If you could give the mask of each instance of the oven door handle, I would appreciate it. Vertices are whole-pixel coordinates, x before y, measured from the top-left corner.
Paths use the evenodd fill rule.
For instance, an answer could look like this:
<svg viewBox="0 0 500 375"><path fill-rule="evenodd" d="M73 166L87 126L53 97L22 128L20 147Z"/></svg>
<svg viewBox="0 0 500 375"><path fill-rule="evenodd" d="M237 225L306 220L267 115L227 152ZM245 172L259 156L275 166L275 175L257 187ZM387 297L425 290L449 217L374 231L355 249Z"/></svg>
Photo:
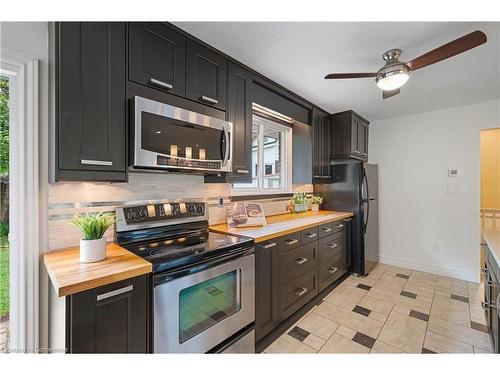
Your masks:
<svg viewBox="0 0 500 375"><path fill-rule="evenodd" d="M229 133L227 127L227 125L224 125L223 130L224 133L223 134L224 150L224 155L222 163L222 165L224 168L227 164L229 157L229 142L230 144L229 137Z"/></svg>
<svg viewBox="0 0 500 375"><path fill-rule="evenodd" d="M223 264L231 262L239 258L250 255L254 254L254 246L241 249L234 253L229 255L225 254L207 261L204 261L190 265L180 269L172 271L168 271L154 275L153 276L153 286L155 287L170 281L183 277L197 273L201 272L210 268Z"/></svg>

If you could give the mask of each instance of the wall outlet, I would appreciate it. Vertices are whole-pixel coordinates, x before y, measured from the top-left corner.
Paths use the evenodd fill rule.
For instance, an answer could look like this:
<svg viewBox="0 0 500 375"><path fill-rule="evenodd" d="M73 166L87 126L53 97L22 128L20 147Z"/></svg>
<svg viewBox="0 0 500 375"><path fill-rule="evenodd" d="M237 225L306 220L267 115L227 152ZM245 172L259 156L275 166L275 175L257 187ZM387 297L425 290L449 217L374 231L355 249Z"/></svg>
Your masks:
<svg viewBox="0 0 500 375"><path fill-rule="evenodd" d="M218 199L218 206L220 207L224 207L224 198L221 196L219 196Z"/></svg>

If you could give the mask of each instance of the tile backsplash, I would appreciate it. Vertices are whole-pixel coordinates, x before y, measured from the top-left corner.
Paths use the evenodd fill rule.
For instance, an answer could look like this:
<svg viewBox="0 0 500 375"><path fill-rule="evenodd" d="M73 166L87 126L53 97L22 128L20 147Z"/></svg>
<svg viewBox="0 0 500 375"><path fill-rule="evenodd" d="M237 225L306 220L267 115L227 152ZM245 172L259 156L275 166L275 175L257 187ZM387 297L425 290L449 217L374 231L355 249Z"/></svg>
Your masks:
<svg viewBox="0 0 500 375"><path fill-rule="evenodd" d="M203 176L184 174L167 174L135 172L129 174L129 183L60 182L49 185L48 193L49 225L49 250L79 245L80 233L67 221L76 213L107 211L113 211L118 206L160 202L190 201L204 201L208 204L210 225L225 222L225 207L218 206L218 197L223 197L225 206L231 202L231 184L205 184ZM277 198L265 198L254 200L262 203L266 215L272 215L285 212L290 198L285 196ZM313 185L293 185L293 192L313 192ZM114 228L110 228L106 233L107 240L111 242L114 238Z"/></svg>

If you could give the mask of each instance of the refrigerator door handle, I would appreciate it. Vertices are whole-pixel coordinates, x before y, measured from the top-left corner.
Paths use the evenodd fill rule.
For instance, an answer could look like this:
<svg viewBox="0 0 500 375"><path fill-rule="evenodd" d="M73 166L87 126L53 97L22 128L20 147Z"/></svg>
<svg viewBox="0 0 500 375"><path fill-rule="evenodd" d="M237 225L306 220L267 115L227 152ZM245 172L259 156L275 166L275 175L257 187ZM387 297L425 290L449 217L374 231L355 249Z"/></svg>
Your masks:
<svg viewBox="0 0 500 375"><path fill-rule="evenodd" d="M366 213L366 215L364 223L364 233L366 234L367 227L369 218L370 208L370 202L368 199L363 202L366 203L367 208Z"/></svg>
<svg viewBox="0 0 500 375"><path fill-rule="evenodd" d="M368 200L370 199L369 188L368 180L366 174L364 167L363 170L363 183L364 189L362 186L362 192L363 190L366 192L366 196L361 198L364 200Z"/></svg>

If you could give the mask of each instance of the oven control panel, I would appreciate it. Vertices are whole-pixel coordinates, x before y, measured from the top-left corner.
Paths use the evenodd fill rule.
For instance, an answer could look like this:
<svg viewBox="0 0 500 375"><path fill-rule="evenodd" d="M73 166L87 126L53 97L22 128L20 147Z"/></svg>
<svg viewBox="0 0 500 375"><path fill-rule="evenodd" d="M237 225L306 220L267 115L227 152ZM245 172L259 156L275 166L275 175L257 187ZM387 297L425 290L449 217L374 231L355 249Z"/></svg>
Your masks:
<svg viewBox="0 0 500 375"><path fill-rule="evenodd" d="M124 218L127 224L142 223L157 221L164 221L166 222L180 219L204 217L206 214L205 202L177 202L175 203L163 203L125 207L122 208Z"/></svg>

